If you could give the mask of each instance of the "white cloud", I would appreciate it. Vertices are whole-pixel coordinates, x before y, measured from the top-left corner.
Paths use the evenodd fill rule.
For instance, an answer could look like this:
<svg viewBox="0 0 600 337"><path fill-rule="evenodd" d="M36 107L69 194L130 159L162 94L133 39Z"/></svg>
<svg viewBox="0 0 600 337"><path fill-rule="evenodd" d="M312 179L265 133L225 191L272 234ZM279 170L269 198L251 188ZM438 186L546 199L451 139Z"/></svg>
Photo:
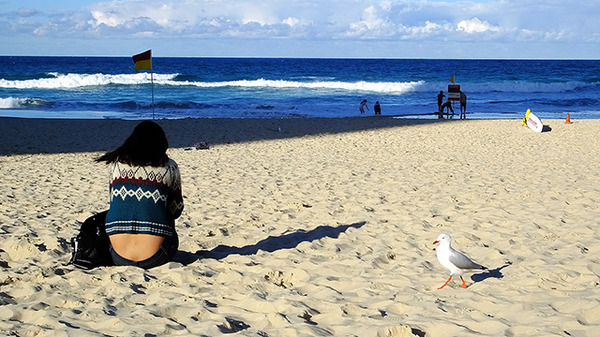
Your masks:
<svg viewBox="0 0 600 337"><path fill-rule="evenodd" d="M221 40L227 45L244 49L243 44L250 45L259 40L271 40L280 45L284 40L293 45L317 41L335 41L337 48L356 49L353 43L379 41L385 42L412 41L437 48L442 42L446 47L450 43L475 43L483 41L500 45L545 42L566 45L572 43L597 43L600 39L600 26L595 24L597 8L593 1L583 0L564 1L552 0L466 0L459 1L403 0L265 0L261 1L241 0L117 0L92 3L85 12L79 8L66 10L39 8L29 8L0 13L0 36L26 38L30 35L56 39L69 38L126 41L140 38L175 41L186 44L192 39Z"/></svg>
<svg viewBox="0 0 600 337"><path fill-rule="evenodd" d="M493 26L486 21L482 21L476 17L469 20L464 20L460 21L457 25L457 30L465 32L470 34L477 33L481 33L489 31L496 32L502 30L498 27Z"/></svg>
<svg viewBox="0 0 600 337"><path fill-rule="evenodd" d="M438 36L446 33L447 32L451 31L452 27L450 24L439 24L427 21L423 25L419 26L404 27L405 36L402 38L407 39L421 39L433 36Z"/></svg>
<svg viewBox="0 0 600 337"><path fill-rule="evenodd" d="M377 37L388 37L394 35L398 31L397 26L389 21L387 17L387 12L390 8L389 3L385 3L383 8L372 5L364 9L360 21L350 23L348 31L343 35L354 37L366 37L370 38Z"/></svg>
<svg viewBox="0 0 600 337"><path fill-rule="evenodd" d="M232 0L214 1L207 0L197 1L183 1L170 0L166 1L137 1L107 2L95 4L91 12L93 19L89 22L94 28L101 29L105 26L124 29L126 33L129 27L133 27L140 18L144 18L154 23L159 27L163 35L169 37L176 35L181 38L190 37L210 37L263 38L288 36L297 36L298 32L291 29L303 29L318 25L322 22L319 18L313 23L316 13L322 9L318 2L310 6L299 4L290 4L283 0L275 0L258 4L251 1L236 1ZM108 33L104 29L101 33ZM110 31L116 34L117 30Z"/></svg>
<svg viewBox="0 0 600 337"><path fill-rule="evenodd" d="M123 24L123 20L116 16L111 14L110 12L96 10L91 12L92 15L94 19L91 23L96 26L105 25L109 26L110 27L115 27L121 24Z"/></svg>
<svg viewBox="0 0 600 337"><path fill-rule="evenodd" d="M357 0L352 1L336 0L331 1L271 0L258 2L247 0L124 0L94 3L90 8L86 25L69 23L70 18L54 18L47 16L46 22L34 19L27 23L36 27L31 29L34 33L54 31L59 35L63 32L79 29L82 36L94 33L98 37L135 37L144 32L158 38L228 38L279 38L283 37L313 39L414 39L431 37L452 40L456 31L470 35L476 35L501 41L520 39L528 40L532 36L542 36L546 39L565 40L583 38L574 28L573 22L561 22L561 17L554 11L564 11L576 6L538 0L516 0L445 2L399 0L395 1ZM20 15L40 17L39 13L32 9L22 11Z"/></svg>
<svg viewBox="0 0 600 337"><path fill-rule="evenodd" d="M293 28L300 25L301 24L301 20L297 18L292 17L288 17L282 21L283 23L288 25Z"/></svg>

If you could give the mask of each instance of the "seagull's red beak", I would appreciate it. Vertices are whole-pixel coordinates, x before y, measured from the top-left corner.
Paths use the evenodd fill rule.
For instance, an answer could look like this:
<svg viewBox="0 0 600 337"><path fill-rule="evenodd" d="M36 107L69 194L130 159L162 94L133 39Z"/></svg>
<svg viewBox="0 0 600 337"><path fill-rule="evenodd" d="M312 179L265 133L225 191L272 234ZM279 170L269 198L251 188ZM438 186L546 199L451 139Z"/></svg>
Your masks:
<svg viewBox="0 0 600 337"><path fill-rule="evenodd" d="M433 244L436 244L440 242L436 240L436 241L433 242Z"/></svg>

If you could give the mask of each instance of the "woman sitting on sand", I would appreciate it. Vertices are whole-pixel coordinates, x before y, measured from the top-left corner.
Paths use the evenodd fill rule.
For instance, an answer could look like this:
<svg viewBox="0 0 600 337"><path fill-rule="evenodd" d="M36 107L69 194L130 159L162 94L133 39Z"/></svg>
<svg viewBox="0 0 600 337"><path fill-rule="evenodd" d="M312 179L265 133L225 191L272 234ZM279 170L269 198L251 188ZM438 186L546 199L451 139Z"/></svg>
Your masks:
<svg viewBox="0 0 600 337"><path fill-rule="evenodd" d="M106 231L110 238L112 259L116 265L131 265L147 269L170 262L177 251L179 242L175 228L175 219L180 216L183 209L180 174L177 164L166 155L168 144L164 131L157 123L145 121L138 124L132 133L120 147L99 157L96 161L111 164L110 173L110 207L106 217Z"/></svg>

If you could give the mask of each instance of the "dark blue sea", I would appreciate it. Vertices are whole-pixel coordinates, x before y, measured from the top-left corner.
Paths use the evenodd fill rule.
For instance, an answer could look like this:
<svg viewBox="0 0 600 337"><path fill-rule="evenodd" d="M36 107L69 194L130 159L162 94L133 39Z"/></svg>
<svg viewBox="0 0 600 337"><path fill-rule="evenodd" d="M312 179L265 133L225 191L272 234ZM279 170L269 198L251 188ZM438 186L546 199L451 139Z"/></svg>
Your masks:
<svg viewBox="0 0 600 337"><path fill-rule="evenodd" d="M358 107L363 98L368 100L367 116L373 115L373 104L379 100L384 115L417 116L421 118L433 118L432 113L437 110L437 95L441 89L446 95L451 76L468 97L467 118L522 118L528 108L542 118L565 118L567 112L574 118L600 118L600 60L441 60L419 59L350 59L170 58L152 58L152 71L134 72L132 57L38 57L0 56L0 116L59 118L120 118L124 119L213 117L249 118L338 117L361 116Z"/></svg>

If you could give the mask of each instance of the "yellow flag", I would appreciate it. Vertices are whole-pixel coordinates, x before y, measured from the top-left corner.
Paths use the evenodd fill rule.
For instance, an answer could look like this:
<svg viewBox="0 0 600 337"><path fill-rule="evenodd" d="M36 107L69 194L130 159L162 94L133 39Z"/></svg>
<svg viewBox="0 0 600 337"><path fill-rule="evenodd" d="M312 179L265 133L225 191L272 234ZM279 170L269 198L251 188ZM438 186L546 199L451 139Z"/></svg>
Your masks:
<svg viewBox="0 0 600 337"><path fill-rule="evenodd" d="M146 69L150 69L152 68L151 63L151 50L147 51L139 54L133 55L134 67L135 71L143 70Z"/></svg>
<svg viewBox="0 0 600 337"><path fill-rule="evenodd" d="M454 75L448 80L454 84L455 82L455 76Z"/></svg>

